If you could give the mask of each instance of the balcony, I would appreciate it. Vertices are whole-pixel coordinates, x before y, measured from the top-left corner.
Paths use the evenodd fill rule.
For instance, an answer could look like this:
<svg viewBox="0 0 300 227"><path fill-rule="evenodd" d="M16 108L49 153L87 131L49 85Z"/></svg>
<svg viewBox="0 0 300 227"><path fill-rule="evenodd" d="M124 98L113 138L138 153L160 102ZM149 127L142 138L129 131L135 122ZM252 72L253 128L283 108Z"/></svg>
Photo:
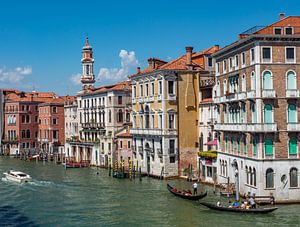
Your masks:
<svg viewBox="0 0 300 227"><path fill-rule="evenodd" d="M139 97L138 100L139 103L144 103L144 98L143 97Z"/></svg>
<svg viewBox="0 0 300 227"><path fill-rule="evenodd" d="M256 98L256 91L254 90L249 91L247 93L247 97L248 99L252 99Z"/></svg>
<svg viewBox="0 0 300 227"><path fill-rule="evenodd" d="M154 96L150 96L148 100L150 102L154 102Z"/></svg>
<svg viewBox="0 0 300 227"><path fill-rule="evenodd" d="M224 96L222 97L215 97L214 99L214 103L220 103L225 102L225 97Z"/></svg>
<svg viewBox="0 0 300 227"><path fill-rule="evenodd" d="M145 148L146 153L149 154L154 155L154 149L150 148Z"/></svg>
<svg viewBox="0 0 300 227"><path fill-rule="evenodd" d="M93 122L89 122L91 123L82 123L82 127L85 129L94 128L104 128L105 126L105 124L103 122L99 123Z"/></svg>
<svg viewBox="0 0 300 227"><path fill-rule="evenodd" d="M53 138L52 141L53 143L58 142L58 139L57 138Z"/></svg>
<svg viewBox="0 0 300 227"><path fill-rule="evenodd" d="M136 98L132 98L132 104L135 104L137 102Z"/></svg>
<svg viewBox="0 0 300 227"><path fill-rule="evenodd" d="M264 89L262 92L262 98L276 98L276 93L274 89Z"/></svg>
<svg viewBox="0 0 300 227"><path fill-rule="evenodd" d="M247 131L250 132L276 132L277 130L277 124L275 123L254 123L250 124L247 124Z"/></svg>
<svg viewBox="0 0 300 227"><path fill-rule="evenodd" d="M130 131L131 134L146 135L161 135L163 134L163 130L161 129L155 129L157 128L153 129L137 128L132 128Z"/></svg>
<svg viewBox="0 0 300 227"><path fill-rule="evenodd" d="M246 124L230 123L218 123L214 125L214 130L223 131L232 131L236 132L245 131L247 130L247 126Z"/></svg>
<svg viewBox="0 0 300 227"><path fill-rule="evenodd" d="M291 89L293 90L286 90L286 97L289 98L299 98L299 90L295 89Z"/></svg>
<svg viewBox="0 0 300 227"><path fill-rule="evenodd" d="M168 101L176 101L176 95L174 94L168 94Z"/></svg>
<svg viewBox="0 0 300 227"><path fill-rule="evenodd" d="M245 100L247 97L247 93L245 92L241 92L239 93L238 94L238 100Z"/></svg>
<svg viewBox="0 0 300 227"><path fill-rule="evenodd" d="M288 123L287 126L287 131L290 131L295 132L300 131L300 123Z"/></svg>

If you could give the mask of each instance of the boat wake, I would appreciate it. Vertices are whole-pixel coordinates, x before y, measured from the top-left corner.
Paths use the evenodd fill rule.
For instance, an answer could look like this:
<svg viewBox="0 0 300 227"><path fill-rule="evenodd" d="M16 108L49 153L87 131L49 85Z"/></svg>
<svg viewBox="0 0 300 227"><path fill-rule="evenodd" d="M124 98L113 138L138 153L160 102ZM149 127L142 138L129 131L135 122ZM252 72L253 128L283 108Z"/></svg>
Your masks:
<svg viewBox="0 0 300 227"><path fill-rule="evenodd" d="M41 187L57 186L54 182L48 181L42 181L34 180L30 182L28 182L29 185Z"/></svg>

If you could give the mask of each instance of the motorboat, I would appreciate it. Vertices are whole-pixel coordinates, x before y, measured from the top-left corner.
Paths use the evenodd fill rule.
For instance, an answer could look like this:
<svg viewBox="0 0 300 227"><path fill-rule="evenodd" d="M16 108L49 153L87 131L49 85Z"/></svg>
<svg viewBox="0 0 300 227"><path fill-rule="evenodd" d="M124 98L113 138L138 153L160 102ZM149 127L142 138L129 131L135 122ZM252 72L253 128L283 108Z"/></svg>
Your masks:
<svg viewBox="0 0 300 227"><path fill-rule="evenodd" d="M11 170L4 173L6 179L10 181L13 181L19 183L23 183L31 181L33 179L28 174L18 171Z"/></svg>

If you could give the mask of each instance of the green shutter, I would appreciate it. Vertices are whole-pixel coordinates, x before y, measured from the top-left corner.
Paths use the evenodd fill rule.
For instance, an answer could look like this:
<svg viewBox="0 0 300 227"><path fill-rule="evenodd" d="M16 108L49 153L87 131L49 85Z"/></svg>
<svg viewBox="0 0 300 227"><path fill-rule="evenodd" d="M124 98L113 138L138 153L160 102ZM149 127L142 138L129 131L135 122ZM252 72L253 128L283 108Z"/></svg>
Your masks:
<svg viewBox="0 0 300 227"><path fill-rule="evenodd" d="M272 106L270 104L266 104L264 108L264 122L267 123L273 123L272 120Z"/></svg>
<svg viewBox="0 0 300 227"><path fill-rule="evenodd" d="M257 152L257 141L255 137L254 137L252 142L253 144L253 155L256 156Z"/></svg>
<svg viewBox="0 0 300 227"><path fill-rule="evenodd" d="M292 155L296 155L297 153L297 142L296 138L291 138L289 141L289 154Z"/></svg>
<svg viewBox="0 0 300 227"><path fill-rule="evenodd" d="M265 139L265 155L269 156L267 155L273 155L273 143L272 139L271 139L267 138L269 139Z"/></svg>
<svg viewBox="0 0 300 227"><path fill-rule="evenodd" d="M294 72L290 71L289 73L288 71L287 78L287 89L290 90L297 89L296 86L296 80Z"/></svg>
<svg viewBox="0 0 300 227"><path fill-rule="evenodd" d="M298 122L296 120L296 113L297 115L296 109L296 105L292 104L289 104L288 107L288 122L290 123L294 123Z"/></svg>
<svg viewBox="0 0 300 227"><path fill-rule="evenodd" d="M271 73L267 71L267 73L266 71L263 75L263 89L268 89L266 90L270 89L273 89L272 84L272 82Z"/></svg>

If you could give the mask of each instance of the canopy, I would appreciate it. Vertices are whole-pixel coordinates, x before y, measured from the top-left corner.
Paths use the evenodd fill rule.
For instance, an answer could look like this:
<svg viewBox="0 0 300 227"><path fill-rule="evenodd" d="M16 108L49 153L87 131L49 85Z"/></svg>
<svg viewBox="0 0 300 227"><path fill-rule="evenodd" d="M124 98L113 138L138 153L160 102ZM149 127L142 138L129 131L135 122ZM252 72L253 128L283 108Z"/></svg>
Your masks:
<svg viewBox="0 0 300 227"><path fill-rule="evenodd" d="M205 145L212 146L216 146L217 144L217 139L213 139L215 140L212 140L206 143Z"/></svg>

